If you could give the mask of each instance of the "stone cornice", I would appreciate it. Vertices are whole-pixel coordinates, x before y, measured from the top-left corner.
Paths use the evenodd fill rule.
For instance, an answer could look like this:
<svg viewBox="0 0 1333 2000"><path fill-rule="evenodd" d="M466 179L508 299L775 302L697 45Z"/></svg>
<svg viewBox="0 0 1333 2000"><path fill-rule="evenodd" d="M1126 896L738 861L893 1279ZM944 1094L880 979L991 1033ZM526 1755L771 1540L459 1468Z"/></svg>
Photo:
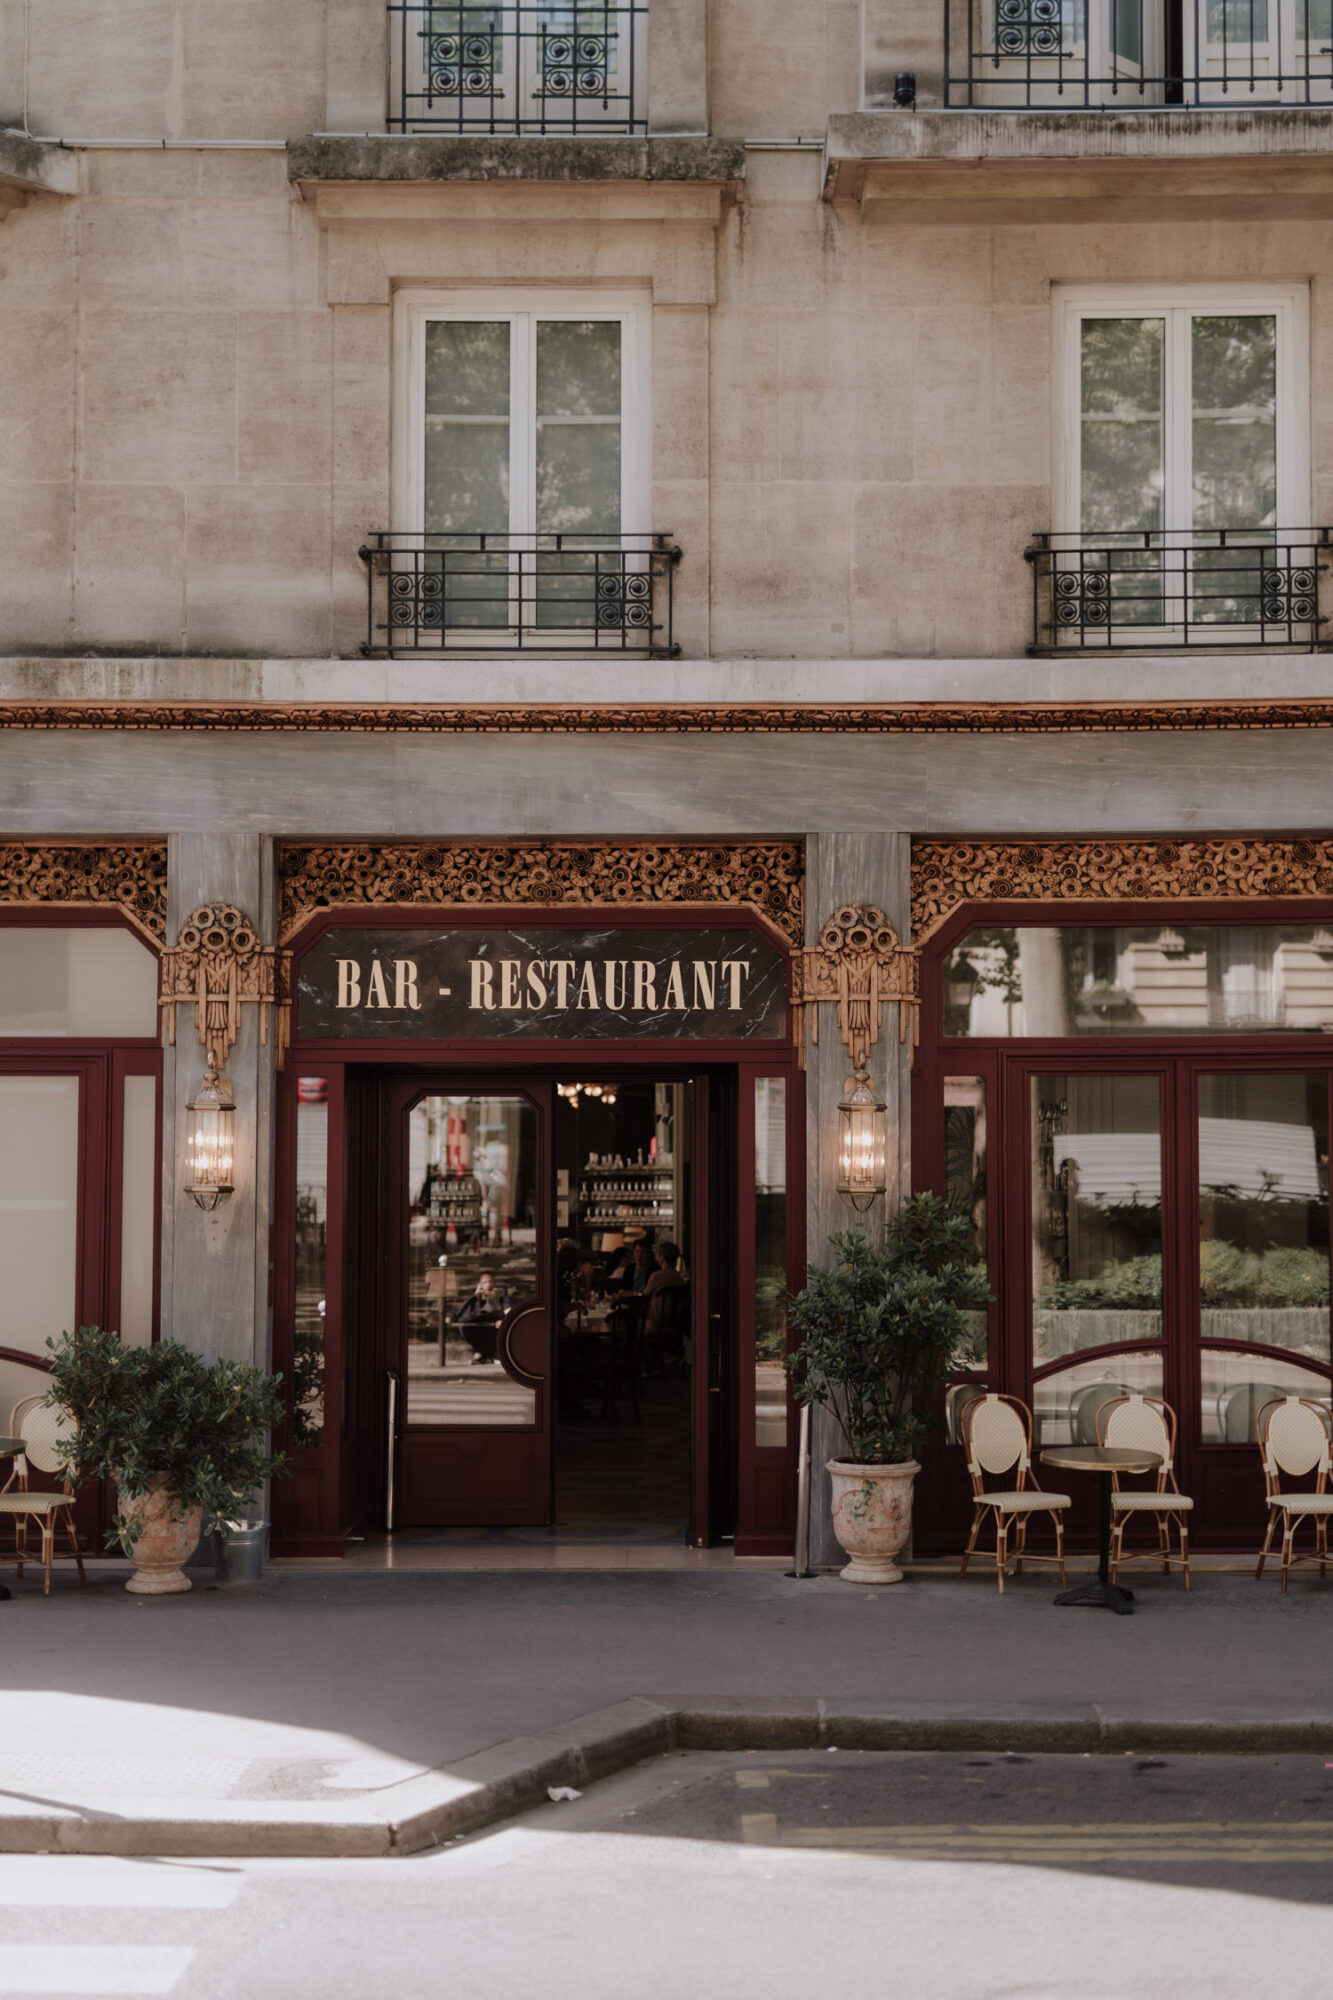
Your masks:
<svg viewBox="0 0 1333 2000"><path fill-rule="evenodd" d="M0 701L0 730L116 732L530 734L779 734L982 735L1175 733L1309 730L1333 728L1333 700L1303 698L1270 701L1023 703L698 704L686 707L648 704L417 704L205 702Z"/></svg>

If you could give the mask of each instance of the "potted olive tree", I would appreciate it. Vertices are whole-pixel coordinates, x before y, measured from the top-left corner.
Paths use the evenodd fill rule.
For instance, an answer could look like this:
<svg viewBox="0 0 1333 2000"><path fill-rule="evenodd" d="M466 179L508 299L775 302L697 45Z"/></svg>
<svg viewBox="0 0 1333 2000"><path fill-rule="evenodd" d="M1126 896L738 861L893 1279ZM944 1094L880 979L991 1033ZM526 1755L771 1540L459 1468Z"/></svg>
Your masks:
<svg viewBox="0 0 1333 2000"><path fill-rule="evenodd" d="M846 1455L829 1461L834 1532L850 1560L840 1575L856 1583L895 1583L903 1577L894 1560L909 1536L916 1447L931 1425L936 1393L967 1355L973 1338L967 1315L988 1301L985 1273L971 1245L971 1220L928 1192L908 1198L889 1222L883 1247L872 1246L859 1231L833 1235L837 1264L811 1268L805 1289L791 1300L789 1318L802 1343L787 1359L798 1401L831 1409L845 1438Z"/></svg>
<svg viewBox="0 0 1333 2000"><path fill-rule="evenodd" d="M137 1567L125 1588L138 1594L167 1594L192 1588L182 1567L197 1546L205 1516L225 1537L228 1522L246 1511L251 1494L281 1467L281 1460L267 1449L266 1436L281 1419L280 1378L247 1364L223 1360L211 1362L173 1339L145 1347L125 1346L113 1332L87 1327L47 1343L52 1355L48 1402L70 1412L78 1425L59 1445L70 1483L77 1488L102 1476L116 1481L119 1508L108 1533L109 1546L118 1543Z"/></svg>

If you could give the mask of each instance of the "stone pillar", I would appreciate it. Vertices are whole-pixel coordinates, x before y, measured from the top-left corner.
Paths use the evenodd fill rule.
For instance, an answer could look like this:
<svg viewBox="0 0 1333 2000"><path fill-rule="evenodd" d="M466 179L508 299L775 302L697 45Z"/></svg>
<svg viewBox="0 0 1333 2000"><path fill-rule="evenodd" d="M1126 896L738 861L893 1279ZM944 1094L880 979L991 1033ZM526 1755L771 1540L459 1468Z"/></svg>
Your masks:
<svg viewBox="0 0 1333 2000"><path fill-rule="evenodd" d="M175 1047L165 1050L163 1121L162 1331L205 1355L268 1364L270 1352L269 1239L272 1198L273 1031L261 1047L257 1006L245 1005L239 1037L224 1065L236 1100L235 1192L211 1213L203 1213L183 1190L185 1171L186 1105L202 1078L206 1056L197 1038L191 1009L178 1009ZM253 922L263 943L274 942L275 890L271 840L251 835L172 835L168 848L168 942L174 943L183 920L201 904L219 900L236 905Z"/></svg>
<svg viewBox="0 0 1333 2000"><path fill-rule="evenodd" d="M708 90L708 57L706 0L652 0L648 21L648 126L650 135L697 134L709 131Z"/></svg>
<svg viewBox="0 0 1333 2000"><path fill-rule="evenodd" d="M888 1130L886 1200L860 1215L836 1189L838 1140L837 1103L853 1066L837 1031L834 1008L822 1005L818 1048L807 1045L807 1258L810 1263L830 1261L830 1233L858 1227L872 1237L882 1232L885 1217L910 1185L910 1091L911 1047L897 1040L897 1008L889 1008L867 1067L885 1099ZM867 902L883 909L906 942L910 915L910 837L904 833L825 833L807 839L806 942L815 943L825 918L843 903ZM829 1413L814 1411L812 1458L811 1562L819 1565L843 1560L831 1530L825 1461L837 1453L840 1435Z"/></svg>

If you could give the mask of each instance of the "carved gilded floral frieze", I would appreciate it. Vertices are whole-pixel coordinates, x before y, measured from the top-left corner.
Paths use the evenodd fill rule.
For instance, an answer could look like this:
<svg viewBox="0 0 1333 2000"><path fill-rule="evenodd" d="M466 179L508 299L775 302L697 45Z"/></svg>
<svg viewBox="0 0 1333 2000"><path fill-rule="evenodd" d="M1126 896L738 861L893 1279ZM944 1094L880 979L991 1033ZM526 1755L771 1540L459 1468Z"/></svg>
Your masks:
<svg viewBox="0 0 1333 2000"><path fill-rule="evenodd" d="M918 954L902 944L886 914L874 905L843 905L823 924L817 944L801 953L796 998L798 1018L809 1013L812 1041L819 1043L819 1002L834 1003L840 1037L850 1057L858 1062L877 1044L884 1005L897 1004L900 1041L915 1040L919 1005ZM798 1026L798 1047L803 1039Z"/></svg>
<svg viewBox="0 0 1333 2000"><path fill-rule="evenodd" d="M287 953L261 944L257 931L239 909L223 902L199 906L182 923L176 945L164 951L160 998L165 1046L175 1044L177 1013L182 1003L193 1007L197 1038L216 1068L224 1064L239 1034L243 1006L250 1003L259 1007L259 1041L266 1043L270 1008L275 1011L275 1058L280 1069L287 1040Z"/></svg>
<svg viewBox="0 0 1333 2000"><path fill-rule="evenodd" d="M987 902L1206 901L1326 898L1333 896L1333 839L1207 837L1178 839L959 842L922 840L912 846L912 939L918 951L949 917L966 904Z"/></svg>
<svg viewBox="0 0 1333 2000"><path fill-rule="evenodd" d="M751 841L734 843L552 841L287 845L280 850L280 938L287 940L312 917L327 909L393 905L430 907L691 906L749 907L767 919L797 948L804 934L804 849L801 841Z"/></svg>
<svg viewBox="0 0 1333 2000"><path fill-rule="evenodd" d="M0 907L28 906L118 909L158 948L165 944L167 927L167 848L164 842L123 842L107 843L21 841L0 843Z"/></svg>

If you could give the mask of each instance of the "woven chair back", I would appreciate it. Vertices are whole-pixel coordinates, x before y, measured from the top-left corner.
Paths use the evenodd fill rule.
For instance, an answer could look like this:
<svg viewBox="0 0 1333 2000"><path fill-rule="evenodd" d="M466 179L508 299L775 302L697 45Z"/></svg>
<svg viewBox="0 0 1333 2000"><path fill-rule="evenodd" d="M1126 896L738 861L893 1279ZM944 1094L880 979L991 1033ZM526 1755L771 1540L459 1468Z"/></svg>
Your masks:
<svg viewBox="0 0 1333 2000"><path fill-rule="evenodd" d="M995 1476L1008 1472L1016 1465L1025 1472L1029 1465L1029 1427L1024 1406L992 1392L968 1406L963 1417L968 1453L969 1471L975 1476L985 1473Z"/></svg>
<svg viewBox="0 0 1333 2000"><path fill-rule="evenodd" d="M76 1423L68 1411L50 1406L43 1397L27 1398L15 1406L10 1419L10 1435L23 1438L25 1457L29 1465L48 1475L65 1472L64 1462L54 1450L58 1441L72 1434L76 1428Z"/></svg>
<svg viewBox="0 0 1333 2000"><path fill-rule="evenodd" d="M1167 1406L1132 1392L1123 1399L1104 1405L1098 1413L1099 1442L1109 1447L1150 1452L1162 1459L1161 1470L1165 1473L1172 1471L1171 1426L1165 1413Z"/></svg>
<svg viewBox="0 0 1333 2000"><path fill-rule="evenodd" d="M1288 1397L1269 1405L1259 1415L1259 1433L1265 1472L1271 1477L1306 1478L1313 1472L1326 1476L1330 1468L1330 1441L1327 1421L1319 1405L1296 1397Z"/></svg>

